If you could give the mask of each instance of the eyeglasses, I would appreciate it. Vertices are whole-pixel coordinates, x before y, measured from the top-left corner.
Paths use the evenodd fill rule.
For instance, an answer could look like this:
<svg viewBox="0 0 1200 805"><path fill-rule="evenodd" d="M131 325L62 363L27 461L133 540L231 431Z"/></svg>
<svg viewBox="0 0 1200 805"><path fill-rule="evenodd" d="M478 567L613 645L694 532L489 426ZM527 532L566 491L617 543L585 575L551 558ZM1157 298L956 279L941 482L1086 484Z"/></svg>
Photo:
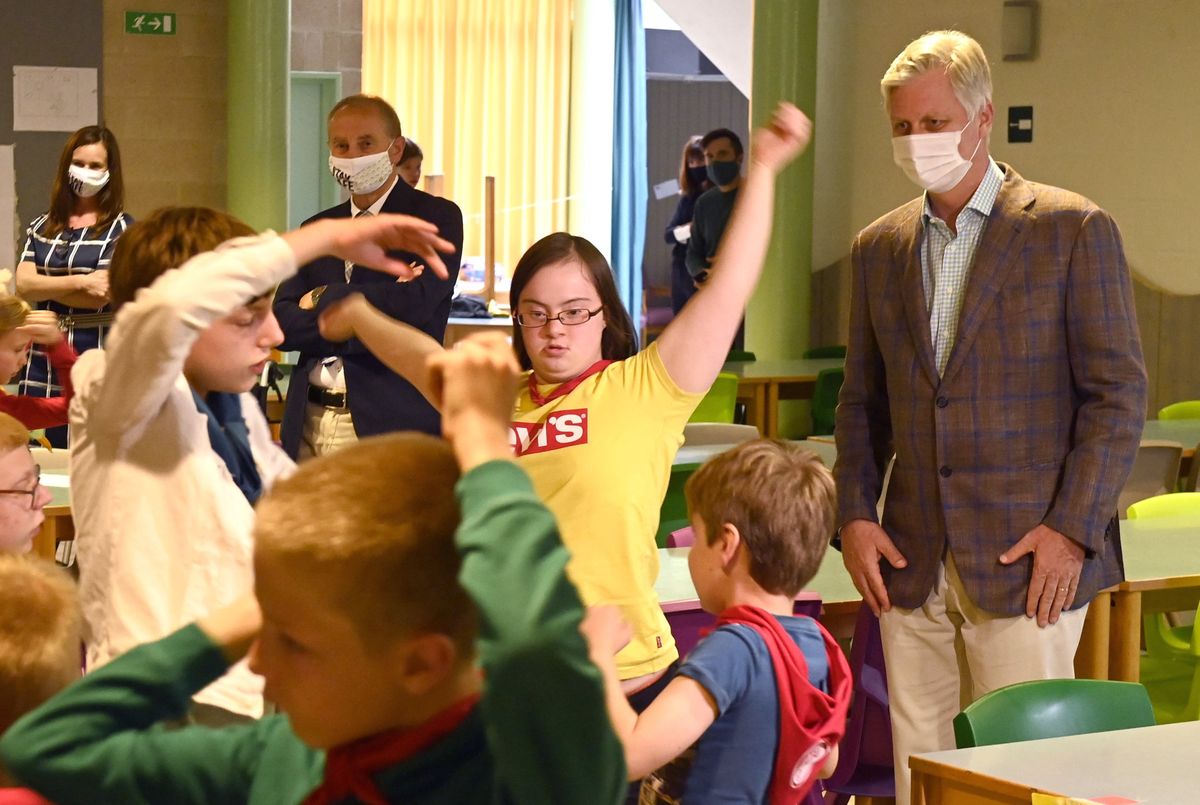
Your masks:
<svg viewBox="0 0 1200 805"><path fill-rule="evenodd" d="M35 479L32 489L27 490L23 489L0 489L0 494L28 495L30 499L29 507L31 511L36 508L35 504L40 487L40 476L41 470L40 466L35 465Z"/></svg>
<svg viewBox="0 0 1200 805"><path fill-rule="evenodd" d="M602 306L593 311L583 308L579 308L563 310L557 316L548 316L545 312L535 311L513 314L519 326L529 328L535 328L544 326L550 321L560 321L563 325L574 326L584 324L603 310Z"/></svg>

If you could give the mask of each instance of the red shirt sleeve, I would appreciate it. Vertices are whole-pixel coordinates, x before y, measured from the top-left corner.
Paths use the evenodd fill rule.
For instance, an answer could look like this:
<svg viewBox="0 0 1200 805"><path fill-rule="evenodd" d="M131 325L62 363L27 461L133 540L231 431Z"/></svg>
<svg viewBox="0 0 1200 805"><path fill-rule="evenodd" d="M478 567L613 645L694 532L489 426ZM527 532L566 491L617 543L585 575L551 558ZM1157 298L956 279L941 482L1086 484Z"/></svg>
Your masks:
<svg viewBox="0 0 1200 805"><path fill-rule="evenodd" d="M44 398L19 395L0 395L0 412L6 413L14 417L30 430L66 425L68 421L68 407L73 394L73 386L71 382L71 370L77 358L74 350L64 339L47 350L49 360L59 377L64 396Z"/></svg>

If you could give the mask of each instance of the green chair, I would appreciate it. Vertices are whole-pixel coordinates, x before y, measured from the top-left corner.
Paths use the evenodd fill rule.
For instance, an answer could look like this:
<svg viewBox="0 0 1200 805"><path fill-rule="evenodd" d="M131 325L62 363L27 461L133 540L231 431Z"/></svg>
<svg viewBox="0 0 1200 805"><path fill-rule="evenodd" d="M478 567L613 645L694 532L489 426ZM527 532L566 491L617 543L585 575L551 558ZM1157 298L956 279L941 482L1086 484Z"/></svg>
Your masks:
<svg viewBox="0 0 1200 805"><path fill-rule="evenodd" d="M1158 419L1163 420L1196 420L1200 419L1200 400L1191 400L1174 403L1161 408L1158 414Z"/></svg>
<svg viewBox="0 0 1200 805"><path fill-rule="evenodd" d="M1019 683L1002 688L985 695L971 704L954 719L953 724L957 747L964 748L1134 728L1156 725L1154 714L1146 689L1139 683L1083 679L1054 679Z"/></svg>
<svg viewBox="0 0 1200 805"><path fill-rule="evenodd" d="M700 463L685 463L672 466L667 490L660 508L660 521L656 536L656 543L659 548L667 547L667 538L671 532L684 527L690 524L684 492L684 487L688 479L699 467Z"/></svg>
<svg viewBox="0 0 1200 805"><path fill-rule="evenodd" d="M847 349L845 345L828 345L806 349L802 355L802 359L822 359L845 358Z"/></svg>
<svg viewBox="0 0 1200 805"><path fill-rule="evenodd" d="M701 401L689 419L688 422L710 422L733 423L736 401L739 380L736 375L729 373L720 373L714 381L709 391Z"/></svg>
<svg viewBox="0 0 1200 805"><path fill-rule="evenodd" d="M1128 519L1138 519L1194 515L1200 520L1200 492L1180 492L1158 495L1144 499L1131 504L1128 508Z"/></svg>
<svg viewBox="0 0 1200 805"><path fill-rule="evenodd" d="M811 405L813 435L828 435L834 433L835 418L839 392L844 379L844 370L840 368L823 369L818 373Z"/></svg>
<svg viewBox="0 0 1200 805"><path fill-rule="evenodd" d="M726 362L752 362L756 361L756 357L755 352L743 350L730 350L726 358Z"/></svg>

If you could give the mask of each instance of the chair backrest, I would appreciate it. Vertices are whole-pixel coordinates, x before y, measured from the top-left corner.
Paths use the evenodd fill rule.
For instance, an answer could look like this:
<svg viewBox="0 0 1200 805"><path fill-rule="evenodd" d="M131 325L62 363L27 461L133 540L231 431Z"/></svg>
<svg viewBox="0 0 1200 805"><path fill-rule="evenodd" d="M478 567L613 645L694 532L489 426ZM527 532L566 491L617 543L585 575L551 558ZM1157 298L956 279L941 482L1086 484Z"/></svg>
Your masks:
<svg viewBox="0 0 1200 805"><path fill-rule="evenodd" d="M684 446L723 445L736 445L759 437L759 430L754 426L734 423L712 422L689 422L684 429Z"/></svg>
<svg viewBox="0 0 1200 805"><path fill-rule="evenodd" d="M971 704L955 718L953 723L957 747L962 748L1125 729L1156 725L1152 706L1145 688L1139 683L1083 679L1053 679L1020 683L1002 688L985 695Z"/></svg>
<svg viewBox="0 0 1200 805"><path fill-rule="evenodd" d="M1138 501L1128 507L1128 518L1132 519L1175 516L1180 515L1195 515L1200 516L1200 492L1182 492L1161 495Z"/></svg>
<svg viewBox="0 0 1200 805"><path fill-rule="evenodd" d="M1184 487L1182 491L1200 491L1200 444L1198 444L1192 458L1188 475L1184 483Z"/></svg>
<svg viewBox="0 0 1200 805"><path fill-rule="evenodd" d="M1189 400L1171 404L1161 408L1158 414L1158 419L1163 420L1189 420L1200 419L1200 400Z"/></svg>
<svg viewBox="0 0 1200 805"><path fill-rule="evenodd" d="M839 393L844 379L844 371L841 367L821 370L817 376L811 405L812 417L812 434L817 435L828 435L834 432L835 419Z"/></svg>
<svg viewBox="0 0 1200 805"><path fill-rule="evenodd" d="M845 358L847 350L846 345L827 345L806 349L802 355L802 359L818 359Z"/></svg>
<svg viewBox="0 0 1200 805"><path fill-rule="evenodd" d="M688 479L699 467L699 462L672 465L667 490L660 508L660 521L656 536L657 547L667 547L667 540L671 532L686 527L689 523L684 487Z"/></svg>
<svg viewBox="0 0 1200 805"><path fill-rule="evenodd" d="M54 472L58 473L67 472L71 453L69 448L49 450L43 447L35 447L30 450L35 462L43 472Z"/></svg>
<svg viewBox="0 0 1200 805"><path fill-rule="evenodd" d="M738 377L730 373L722 373L717 376L708 392L699 404L689 419L689 422L707 422L730 423L734 422L734 415L738 385Z"/></svg>
<svg viewBox="0 0 1200 805"><path fill-rule="evenodd" d="M754 352L745 350L730 349L725 362L752 362L756 361L756 356Z"/></svg>
<svg viewBox="0 0 1200 805"><path fill-rule="evenodd" d="M1175 491L1177 485L1183 450L1182 445L1176 442L1155 440L1142 440L1139 445L1132 470L1118 498L1118 513L1122 519L1126 517L1126 511L1130 505L1140 500Z"/></svg>

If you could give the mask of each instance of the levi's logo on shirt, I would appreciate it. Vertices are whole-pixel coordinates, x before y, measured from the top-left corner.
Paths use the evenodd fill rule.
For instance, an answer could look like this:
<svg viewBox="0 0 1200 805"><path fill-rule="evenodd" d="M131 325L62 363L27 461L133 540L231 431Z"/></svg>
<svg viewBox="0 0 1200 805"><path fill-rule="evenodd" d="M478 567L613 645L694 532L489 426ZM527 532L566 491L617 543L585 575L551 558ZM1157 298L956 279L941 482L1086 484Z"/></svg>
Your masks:
<svg viewBox="0 0 1200 805"><path fill-rule="evenodd" d="M542 423L512 422L509 431L509 441L516 456L520 456L554 450L588 443L587 419L587 409L560 410L552 414Z"/></svg>

